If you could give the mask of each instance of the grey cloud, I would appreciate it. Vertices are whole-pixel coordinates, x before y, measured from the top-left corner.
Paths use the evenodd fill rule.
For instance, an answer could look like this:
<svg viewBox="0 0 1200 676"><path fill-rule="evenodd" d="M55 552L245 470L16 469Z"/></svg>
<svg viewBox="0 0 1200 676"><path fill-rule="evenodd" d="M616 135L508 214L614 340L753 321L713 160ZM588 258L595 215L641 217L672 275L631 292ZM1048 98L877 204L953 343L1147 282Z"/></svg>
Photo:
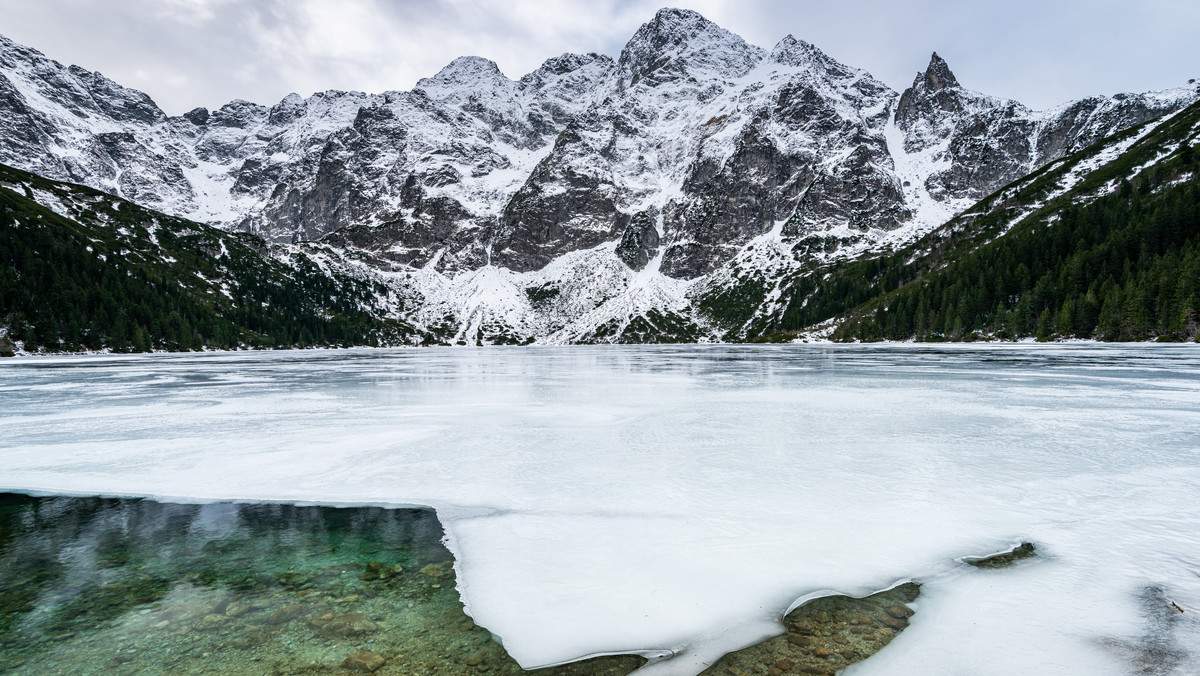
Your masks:
<svg viewBox="0 0 1200 676"><path fill-rule="evenodd" d="M146 91L170 114L202 105L213 108L237 97L271 104L294 90L303 95L330 88L372 91L409 88L457 56L471 53L495 60L509 77L517 77L563 51L617 53L639 24L651 17L660 3L641 0L561 0L557 2L462 0L125 0L115 3L80 0L0 0L1 32L56 59L100 71L120 83ZM881 1L694 0L672 3L695 9L752 42L768 48L788 33L811 42L847 64L865 68L898 90L906 87L934 50L946 58L964 86L1041 108L1090 94L1149 90L1179 85L1200 75L1200 41L1193 39L1194 26L1200 25L1200 3L1171 0L1145 0L1136 5L1108 0L1015 0L1007 2Z"/></svg>

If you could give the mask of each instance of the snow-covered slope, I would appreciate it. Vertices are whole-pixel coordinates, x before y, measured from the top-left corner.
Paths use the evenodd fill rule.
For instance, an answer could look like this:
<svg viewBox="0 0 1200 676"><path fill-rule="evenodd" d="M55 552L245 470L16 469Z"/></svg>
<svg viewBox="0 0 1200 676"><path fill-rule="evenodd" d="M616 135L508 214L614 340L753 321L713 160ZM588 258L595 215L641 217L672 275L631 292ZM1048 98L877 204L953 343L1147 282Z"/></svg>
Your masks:
<svg viewBox="0 0 1200 676"><path fill-rule="evenodd" d="M937 55L902 95L863 71L839 63L808 43L788 36L769 51L753 45L689 10L663 9L638 30L618 56L564 54L515 81L484 57L460 57L410 91L374 94L334 91L286 98L270 108L242 100L169 118L145 95L0 37L0 161L53 178L91 185L164 212L282 242L323 239L340 257L399 279L423 304L418 314L464 341L694 339L715 332L698 298L720 292L746 269L761 277L798 274L810 257L851 256L913 240L942 224L986 194L1105 135L1180 108L1200 97L1196 85L1150 94L1093 97L1044 111L968 91Z"/></svg>

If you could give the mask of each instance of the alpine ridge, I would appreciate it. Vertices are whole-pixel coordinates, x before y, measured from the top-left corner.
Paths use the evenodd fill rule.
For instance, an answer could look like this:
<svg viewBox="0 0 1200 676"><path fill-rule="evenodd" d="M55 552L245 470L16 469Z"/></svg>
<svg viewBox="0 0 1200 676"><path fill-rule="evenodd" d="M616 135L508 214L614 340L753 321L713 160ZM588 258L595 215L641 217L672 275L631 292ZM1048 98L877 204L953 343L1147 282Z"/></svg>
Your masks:
<svg viewBox="0 0 1200 676"><path fill-rule="evenodd" d="M175 217L260 236L281 251L298 242L406 298L403 322L452 342L604 342L746 338L751 328L778 321L796 280L825 262L892 250L923 237L996 190L1122 129L1177 111L1200 98L1196 84L1159 92L1091 97L1042 111L966 89L937 53L903 93L789 35L769 50L753 45L690 10L662 9L633 35L616 59L600 54L563 54L514 81L483 56L462 56L409 91L294 94L269 107L241 100L169 117L144 94L0 37L0 162L55 180L83 184Z"/></svg>

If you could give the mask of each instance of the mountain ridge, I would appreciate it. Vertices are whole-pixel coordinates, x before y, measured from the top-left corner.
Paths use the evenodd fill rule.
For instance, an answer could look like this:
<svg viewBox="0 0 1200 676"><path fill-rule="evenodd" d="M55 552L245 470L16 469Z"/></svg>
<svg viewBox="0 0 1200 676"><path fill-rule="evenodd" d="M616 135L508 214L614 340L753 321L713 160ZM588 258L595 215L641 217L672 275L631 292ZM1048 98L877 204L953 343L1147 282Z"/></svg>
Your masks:
<svg viewBox="0 0 1200 676"><path fill-rule="evenodd" d="M770 50L757 47L689 10L662 9L633 35L617 59L595 54L563 54L513 81L484 57L461 57L405 93L322 92L307 98L292 95L270 107L242 101L167 118L146 96L77 67L66 67L4 38L0 47L0 162L116 194L166 213L283 242L322 240L346 257L403 278L434 316L451 317L459 339L481 343L507 336L554 342L617 340L630 327L673 315L692 337L724 333L699 299L742 287L751 276L769 288L755 313L770 317L788 279L831 257L853 257L918 239L1001 186L1108 134L1177 109L1200 97L1195 86L1148 94L1091 97L1043 111L969 91L936 53L912 86L899 94L861 69L842 64L808 43L787 35ZM557 301L532 302L527 292L550 284L561 291Z"/></svg>

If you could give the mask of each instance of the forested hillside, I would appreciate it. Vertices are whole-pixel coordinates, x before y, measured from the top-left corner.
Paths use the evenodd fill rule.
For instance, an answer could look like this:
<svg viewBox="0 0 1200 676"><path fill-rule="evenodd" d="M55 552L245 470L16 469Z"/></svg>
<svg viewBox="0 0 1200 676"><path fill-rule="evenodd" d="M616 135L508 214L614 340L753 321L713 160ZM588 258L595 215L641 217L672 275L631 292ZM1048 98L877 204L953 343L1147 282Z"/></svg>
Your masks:
<svg viewBox="0 0 1200 676"><path fill-rule="evenodd" d="M1191 340L1197 336L1200 301L1200 182L1194 177L1180 184L1155 190L1153 181L1143 177L1136 188L1126 181L1118 193L1081 208L1067 207L1050 227L1026 227L924 279L876 301L856 313L836 334L839 338L949 340L991 335L1001 338L1035 336L1040 339L1079 337L1106 340Z"/></svg>
<svg viewBox="0 0 1200 676"><path fill-rule="evenodd" d="M380 317L376 296L387 291L378 284L325 270L302 252L294 252L288 266L266 254L266 243L251 234L234 234L164 215L89 188L48 180L0 165L0 335L0 352L11 353L16 343L28 351L71 351L109 349L114 351L185 350L208 348L376 345L403 341L413 333L409 326Z"/></svg>
<svg viewBox="0 0 1200 676"><path fill-rule="evenodd" d="M932 234L892 255L837 264L799 280L777 330L791 333L840 316L834 340L970 340L980 338L1092 338L1102 340L1195 340L1200 306L1200 165L1195 147L1200 107L1194 105L1164 123L1142 125L1116 135L1003 189Z"/></svg>

